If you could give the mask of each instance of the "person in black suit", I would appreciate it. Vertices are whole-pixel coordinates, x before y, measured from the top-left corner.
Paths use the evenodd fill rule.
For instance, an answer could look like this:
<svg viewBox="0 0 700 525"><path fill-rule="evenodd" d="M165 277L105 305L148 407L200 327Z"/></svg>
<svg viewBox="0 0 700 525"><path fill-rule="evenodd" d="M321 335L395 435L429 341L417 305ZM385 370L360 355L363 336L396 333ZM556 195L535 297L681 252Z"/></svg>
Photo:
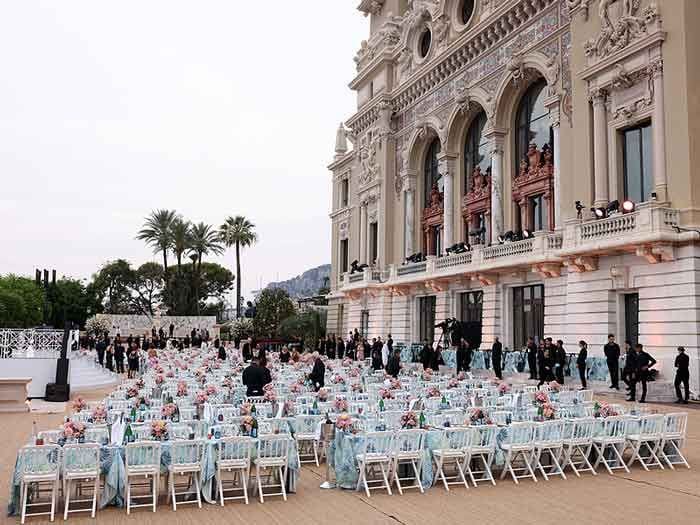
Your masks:
<svg viewBox="0 0 700 525"><path fill-rule="evenodd" d="M676 369L674 384L677 397L676 403L688 404L689 400L689 357L685 352L685 348L682 346L678 346L678 354L675 359L674 365ZM681 396L681 391L680 387L682 383L684 390L684 397Z"/></svg>
<svg viewBox="0 0 700 525"><path fill-rule="evenodd" d="M175 327L175 326L172 322L169 326L169 338L173 338Z"/></svg>
<svg viewBox="0 0 700 525"><path fill-rule="evenodd" d="M339 337L337 341L337 346L336 355L337 359L343 359L345 355L345 344L342 338L343 337Z"/></svg>
<svg viewBox="0 0 700 525"><path fill-rule="evenodd" d="M530 376L529 379L537 379L537 360L538 350L537 346L534 341L533 337L528 337L527 346L527 357Z"/></svg>
<svg viewBox="0 0 700 525"><path fill-rule="evenodd" d="M336 352L337 342L334 334L327 345L326 352L326 356L330 359L335 359L336 355Z"/></svg>
<svg viewBox="0 0 700 525"><path fill-rule="evenodd" d="M124 373L124 369L125 349L121 342L115 346L114 356L116 367L117 373Z"/></svg>
<svg viewBox="0 0 700 525"><path fill-rule="evenodd" d="M587 388L586 376L586 372L587 366L586 367L587 355L587 343L582 340L579 343L579 351L576 362L579 373L580 381L581 379L582 390Z"/></svg>
<svg viewBox="0 0 700 525"><path fill-rule="evenodd" d="M472 354L469 342L462 338L461 338L459 347L456 352L456 359L457 373L470 370L470 365Z"/></svg>
<svg viewBox="0 0 700 525"><path fill-rule="evenodd" d="M251 360L252 354L250 338L243 343L241 351L244 362L247 361Z"/></svg>
<svg viewBox="0 0 700 525"><path fill-rule="evenodd" d="M562 385L564 384L564 373L566 365L567 353L563 346L563 341L558 339L554 348L554 363L555 377L557 382Z"/></svg>
<svg viewBox="0 0 700 525"><path fill-rule="evenodd" d="M553 359L551 355L553 348L551 347L547 349L543 348L542 349L541 359L540 363L540 371L539 373L540 379L538 387L542 385L546 382L549 382L553 380Z"/></svg>
<svg viewBox="0 0 700 525"><path fill-rule="evenodd" d="M630 390L631 382L632 381L631 377L634 371L634 367L632 366L635 360L635 355L634 349L630 340L626 340L624 344L625 348L625 364L622 370L622 374L621 379L625 383L627 392Z"/></svg>
<svg viewBox="0 0 700 525"><path fill-rule="evenodd" d="M371 348L370 355L371 359L371 363L373 370L381 370L383 367L381 345L374 337L373 342Z"/></svg>
<svg viewBox="0 0 700 525"><path fill-rule="evenodd" d="M503 379L502 374L502 344L497 336L496 338L495 336L491 351L491 359L493 367L494 372L497 378L501 380Z"/></svg>
<svg viewBox="0 0 700 525"><path fill-rule="evenodd" d="M397 348L392 354L388 361L386 369L387 373L396 379L401 369L400 354L400 350Z"/></svg>
<svg viewBox="0 0 700 525"><path fill-rule="evenodd" d="M388 335L387 344L390 352L393 353L393 344L394 342L391 334L389 333Z"/></svg>
<svg viewBox="0 0 700 525"><path fill-rule="evenodd" d="M105 352L107 345L105 341L101 339L97 342L96 346L96 350L100 366L104 366L104 362Z"/></svg>
<svg viewBox="0 0 700 525"><path fill-rule="evenodd" d="M434 352L433 348L429 344L427 340L424 340L424 344L422 349L419 354L419 359L422 365L424 370L430 368L433 362L434 358Z"/></svg>
<svg viewBox="0 0 700 525"><path fill-rule="evenodd" d="M649 377L649 369L656 364L656 360L649 354L643 350L643 345L638 343L635 347L635 366L634 379L631 386L630 393L630 397L627 401L635 401L636 395L636 386L637 382L642 382L642 394L639 402L642 403L647 402L645 401L647 390L647 381Z"/></svg>
<svg viewBox="0 0 700 525"><path fill-rule="evenodd" d="M247 388L246 396L262 396L266 378L265 372L263 368L259 366L258 358L254 358L249 366L243 371L242 378L242 382Z"/></svg>
<svg viewBox="0 0 700 525"><path fill-rule="evenodd" d="M308 378L312 383L314 389L317 393L324 385L325 371L325 365L320 357L318 353L314 352L313 356L314 358L314 364L313 368L311 372L308 376Z"/></svg>
<svg viewBox="0 0 700 525"><path fill-rule="evenodd" d="M608 342L604 347L604 351L611 380L611 384L609 388L619 390L619 367L620 349L619 345L615 342L613 334L608 334Z"/></svg>
<svg viewBox="0 0 700 525"><path fill-rule="evenodd" d="M217 356L219 360L225 361L227 358L227 354L224 346L220 342L217 338L214 342L214 348L217 349Z"/></svg>
<svg viewBox="0 0 700 525"><path fill-rule="evenodd" d="M105 366L108 370L113 371L114 369L113 358L114 360L114 349L113 345L108 345L107 349L106 350L106 364Z"/></svg>

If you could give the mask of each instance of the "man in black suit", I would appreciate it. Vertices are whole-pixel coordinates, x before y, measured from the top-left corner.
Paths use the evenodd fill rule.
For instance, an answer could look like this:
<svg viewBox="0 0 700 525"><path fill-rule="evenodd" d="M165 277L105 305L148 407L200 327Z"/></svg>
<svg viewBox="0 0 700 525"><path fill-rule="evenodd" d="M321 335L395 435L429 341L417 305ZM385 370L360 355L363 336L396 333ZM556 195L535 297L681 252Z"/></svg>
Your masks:
<svg viewBox="0 0 700 525"><path fill-rule="evenodd" d="M400 354L400 350L397 348L392 354L388 361L386 369L387 373L396 379L401 369Z"/></svg>
<svg viewBox="0 0 700 525"><path fill-rule="evenodd" d="M428 340L424 340L424 345L419 355L420 362L421 362L424 370L430 368L434 361L434 356L435 352L428 342Z"/></svg>
<svg viewBox="0 0 700 525"><path fill-rule="evenodd" d="M642 382L642 394L639 402L644 404L647 391L647 382L649 375L649 369L656 364L656 360L649 354L643 350L643 345L638 343L635 347L635 369L633 381L631 385L629 401L635 401L636 395L636 386L637 382Z"/></svg>
<svg viewBox="0 0 700 525"><path fill-rule="evenodd" d="M244 362L248 361L251 359L252 355L251 343L250 338L243 343L241 351Z"/></svg>
<svg viewBox="0 0 700 525"><path fill-rule="evenodd" d="M470 370L470 365L472 354L469 342L462 338L461 338L459 346L456 352L456 359L457 373Z"/></svg>
<svg viewBox="0 0 700 525"><path fill-rule="evenodd" d="M579 351L576 362L579 373L580 381L581 379L582 390L587 388L586 375L587 365L586 367L587 355L587 343L582 340L579 343Z"/></svg>
<svg viewBox="0 0 700 525"><path fill-rule="evenodd" d="M564 384L564 376L566 364L567 356L566 350L564 349L562 340L557 340L555 347L553 348L554 356L555 378L558 383L562 385Z"/></svg>
<svg viewBox="0 0 700 525"><path fill-rule="evenodd" d="M501 380L503 379L502 374L502 344L497 336L496 338L495 336L491 351L491 358L494 371L497 378Z"/></svg>
<svg viewBox="0 0 700 525"><path fill-rule="evenodd" d="M265 370L259 365L259 361L256 356L251 362L251 364L243 371L242 378L242 382L247 388L246 396L263 396L263 388L266 383L266 379Z"/></svg>
<svg viewBox="0 0 700 525"><path fill-rule="evenodd" d="M538 350L537 346L534 341L533 337L528 337L527 346L527 357L530 376L529 379L537 379L537 358Z"/></svg>
<svg viewBox="0 0 700 525"><path fill-rule="evenodd" d="M102 339L101 339L96 343L96 348L98 359L100 366L104 366L104 362L105 352L107 346L106 342Z"/></svg>
<svg viewBox="0 0 700 525"><path fill-rule="evenodd" d="M314 389L317 393L324 385L325 371L325 365L317 352L314 352L313 356L314 358L314 364L313 368L311 372L308 376L308 378L312 383Z"/></svg>
<svg viewBox="0 0 700 525"><path fill-rule="evenodd" d="M169 338L172 338L174 334L175 326L172 322L169 326Z"/></svg>
<svg viewBox="0 0 700 525"><path fill-rule="evenodd" d="M393 354L393 344L394 342L391 334L390 333L388 334L387 345L388 347L390 352Z"/></svg>
<svg viewBox="0 0 700 525"><path fill-rule="evenodd" d="M611 380L611 384L609 388L619 390L619 367L620 349L619 345L615 342L613 334L608 334L608 342L604 347L604 353L606 357L608 367Z"/></svg>
<svg viewBox="0 0 700 525"><path fill-rule="evenodd" d="M676 371L674 383L677 399L676 403L688 404L689 400L689 357L685 352L685 348L682 346L678 346L678 356L677 354L674 364ZM681 388L680 390L681 383L684 387L684 397L681 396Z"/></svg>
<svg viewBox="0 0 700 525"><path fill-rule="evenodd" d="M345 344L343 340L342 336L338 337L336 355L337 359L343 359L345 354Z"/></svg>
<svg viewBox="0 0 700 525"><path fill-rule="evenodd" d="M117 373L124 373L124 369L125 349L121 342L115 346L114 357L116 365L116 369Z"/></svg>

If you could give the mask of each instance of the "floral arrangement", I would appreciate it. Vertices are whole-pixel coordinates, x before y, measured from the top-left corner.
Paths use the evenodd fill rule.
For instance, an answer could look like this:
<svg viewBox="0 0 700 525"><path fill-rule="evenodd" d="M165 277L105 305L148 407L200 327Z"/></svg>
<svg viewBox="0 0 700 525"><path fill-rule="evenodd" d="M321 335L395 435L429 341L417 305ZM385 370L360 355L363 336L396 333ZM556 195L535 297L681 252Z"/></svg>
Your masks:
<svg viewBox="0 0 700 525"><path fill-rule="evenodd" d="M292 383L289 388L291 393L296 394L298 394L302 392L302 385L301 385L298 383Z"/></svg>
<svg viewBox="0 0 700 525"><path fill-rule="evenodd" d="M167 403L162 406L161 411L162 416L166 418L170 418L176 412L177 408L176 404L172 403Z"/></svg>
<svg viewBox="0 0 700 525"><path fill-rule="evenodd" d="M466 376L465 372L464 371L460 371L457 375L457 379L460 381L465 380Z"/></svg>
<svg viewBox="0 0 700 525"><path fill-rule="evenodd" d="M534 404L537 405L541 406L545 404L550 402L548 395L543 391L538 391L535 395L534 400Z"/></svg>
<svg viewBox="0 0 700 525"><path fill-rule="evenodd" d="M71 405L73 410L78 413L87 408L88 406L87 402L86 401L82 399L83 398L79 396L74 400L72 401Z"/></svg>
<svg viewBox="0 0 700 525"><path fill-rule="evenodd" d="M104 404L99 404L93 408L91 415L93 421L97 422L106 420L107 416L107 412L106 408Z"/></svg>
<svg viewBox="0 0 700 525"><path fill-rule="evenodd" d="M174 372L172 370L168 370L166 373L166 377L169 378L173 378L174 376Z"/></svg>
<svg viewBox="0 0 700 525"><path fill-rule="evenodd" d="M144 396L138 396L134 399L133 406L136 407L144 406L148 406L150 405L150 401Z"/></svg>
<svg viewBox="0 0 700 525"><path fill-rule="evenodd" d="M342 364L343 367L350 367L353 363L353 361L351 359L346 357L346 358L343 359Z"/></svg>
<svg viewBox="0 0 700 525"><path fill-rule="evenodd" d="M79 438L84 436L85 430L85 424L81 422L69 421L64 423L62 429L62 436L67 439L72 438Z"/></svg>
<svg viewBox="0 0 700 525"><path fill-rule="evenodd" d="M297 380L297 384L302 385L306 382L305 381L304 377L299 377Z"/></svg>
<svg viewBox="0 0 700 525"><path fill-rule="evenodd" d="M155 383L158 385L163 384L165 379L163 375L161 374L157 374L155 377Z"/></svg>
<svg viewBox="0 0 700 525"><path fill-rule="evenodd" d="M484 410L480 408L471 408L469 414L469 419L467 423L470 424L482 423L487 424L492 424L492 421Z"/></svg>
<svg viewBox="0 0 700 525"><path fill-rule="evenodd" d="M351 386L351 391L354 392L363 392L363 388L361 383L353 383Z"/></svg>
<svg viewBox="0 0 700 525"><path fill-rule="evenodd" d="M273 389L269 389L264 391L264 393L263 397L265 401L272 402L276 402L277 398L275 391Z"/></svg>
<svg viewBox="0 0 700 525"><path fill-rule="evenodd" d="M218 391L218 389L213 385L207 385L205 391L206 395L209 396L216 395Z"/></svg>
<svg viewBox="0 0 700 525"><path fill-rule="evenodd" d="M166 421L162 420L155 420L150 423L151 431L151 436L157 439L164 439L167 435L167 425Z"/></svg>
<svg viewBox="0 0 700 525"><path fill-rule="evenodd" d="M390 388L393 390L399 390L403 387L402 386L401 382L397 379L395 378L391 378L390 381Z"/></svg>
<svg viewBox="0 0 700 525"><path fill-rule="evenodd" d="M250 415L252 411L252 404L250 403L243 403L240 408L238 413L242 416Z"/></svg>
<svg viewBox="0 0 700 525"><path fill-rule="evenodd" d="M135 398L137 395L138 397L139 389L134 386L132 386L127 389L126 397L129 398Z"/></svg>
<svg viewBox="0 0 700 525"><path fill-rule="evenodd" d="M336 398L334 402L334 406L337 412L347 412L349 406L348 401L342 398Z"/></svg>
<svg viewBox="0 0 700 525"><path fill-rule="evenodd" d="M596 401L594 405L594 416L598 418L605 418L611 416L616 416L620 414L607 403L605 402L598 402Z"/></svg>
<svg viewBox="0 0 700 525"><path fill-rule="evenodd" d="M510 386L506 383L505 382L501 382L498 386L498 392L503 395L504 394L508 394L506 393L510 392Z"/></svg>
<svg viewBox="0 0 700 525"><path fill-rule="evenodd" d="M331 379L332 383L337 384L343 384L345 383L345 379L339 374L335 374Z"/></svg>
<svg viewBox="0 0 700 525"><path fill-rule="evenodd" d="M349 376L352 377L359 377L361 374L361 370L358 368L351 368L349 372Z"/></svg>
<svg viewBox="0 0 700 525"><path fill-rule="evenodd" d="M428 369L425 369L422 374L422 379L425 381L431 381L432 379L433 373L432 369Z"/></svg>
<svg viewBox="0 0 700 525"><path fill-rule="evenodd" d="M274 386L273 383L269 383L263 386L263 391L266 392L274 390Z"/></svg>
<svg viewBox="0 0 700 525"><path fill-rule="evenodd" d="M155 368L155 372L158 374L163 374L164 372L164 370L162 366L161 365L157 365Z"/></svg>
<svg viewBox="0 0 700 525"><path fill-rule="evenodd" d="M296 410L294 401L290 400L286 400L283 405L283 414L287 416L291 416L295 415Z"/></svg>
<svg viewBox="0 0 700 525"><path fill-rule="evenodd" d="M353 426L353 422L352 417L346 412L339 415L336 420L336 428L342 431L352 431Z"/></svg>
<svg viewBox="0 0 700 525"><path fill-rule="evenodd" d="M548 385L551 390L555 392L559 392L561 389L562 384L561 386L557 381L550 381Z"/></svg>
<svg viewBox="0 0 700 525"><path fill-rule="evenodd" d="M195 371L194 375L199 379L200 379L206 375L206 369L201 367L196 370Z"/></svg>
<svg viewBox="0 0 700 525"><path fill-rule="evenodd" d="M195 404L200 405L201 405L208 401L208 396L206 392L204 391L199 391L196 393L195 400Z"/></svg>
<svg viewBox="0 0 700 525"><path fill-rule="evenodd" d="M418 419L416 415L413 411L408 411L403 413L401 417L401 424L402 428L408 428L406 429L416 428L418 425Z"/></svg>
<svg viewBox="0 0 700 525"><path fill-rule="evenodd" d="M453 389L458 387L459 385L459 380L455 378L453 378L449 380L448 384L448 388Z"/></svg>
<svg viewBox="0 0 700 525"><path fill-rule="evenodd" d="M145 385L144 380L140 378L136 381L135 386L139 389L143 389Z"/></svg>
<svg viewBox="0 0 700 525"><path fill-rule="evenodd" d="M440 391L437 387L433 386L432 386L428 388L427 392L427 396L431 398L439 397L441 396L441 392Z"/></svg>
<svg viewBox="0 0 700 525"><path fill-rule="evenodd" d="M185 381L181 381L179 382L178 382L176 394L179 397L183 397L188 395L188 389L187 384Z"/></svg>
<svg viewBox="0 0 700 525"><path fill-rule="evenodd" d="M379 390L379 394L382 399L394 399L394 394L392 390L385 388L383 388Z"/></svg>
<svg viewBox="0 0 700 525"><path fill-rule="evenodd" d="M538 409L538 413L543 419L547 420L551 420L555 418L555 410L554 406L550 403L545 403Z"/></svg>
<svg viewBox="0 0 700 525"><path fill-rule="evenodd" d="M317 397L319 401L327 401L329 395L328 390L324 388L320 388L317 393Z"/></svg>
<svg viewBox="0 0 700 525"><path fill-rule="evenodd" d="M241 430L242 430L244 434L249 434L252 430L254 426L255 422L255 418L251 415L247 415L242 418L241 423Z"/></svg>

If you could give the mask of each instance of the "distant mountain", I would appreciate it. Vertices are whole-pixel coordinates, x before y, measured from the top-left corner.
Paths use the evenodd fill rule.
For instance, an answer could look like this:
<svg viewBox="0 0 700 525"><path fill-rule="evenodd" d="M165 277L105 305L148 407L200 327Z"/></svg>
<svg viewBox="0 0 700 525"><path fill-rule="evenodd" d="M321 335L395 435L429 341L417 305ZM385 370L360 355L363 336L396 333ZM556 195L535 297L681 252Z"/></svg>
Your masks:
<svg viewBox="0 0 700 525"><path fill-rule="evenodd" d="M280 288L286 290L291 298L297 298L313 296L318 294L319 289L325 286L329 286L328 280L330 276L331 264L326 264L306 271L300 275L285 281L277 282L272 282L267 285L267 288Z"/></svg>

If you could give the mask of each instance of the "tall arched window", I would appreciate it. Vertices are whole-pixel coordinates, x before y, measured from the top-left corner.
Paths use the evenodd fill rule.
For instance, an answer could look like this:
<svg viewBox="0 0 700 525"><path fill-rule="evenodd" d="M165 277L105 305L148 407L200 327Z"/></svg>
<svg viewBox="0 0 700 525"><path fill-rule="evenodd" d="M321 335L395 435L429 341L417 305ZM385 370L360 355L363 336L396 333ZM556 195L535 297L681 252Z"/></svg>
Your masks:
<svg viewBox="0 0 700 525"><path fill-rule="evenodd" d="M516 121L515 168L517 173L520 162L526 155L530 143L535 143L540 151L545 144L551 144L551 129L548 117L549 112L544 103L546 94L545 90L546 82L541 79L528 88L521 100L518 108Z"/></svg>
<svg viewBox="0 0 700 525"><path fill-rule="evenodd" d="M488 154L487 141L483 135L483 131L487 121L486 113L482 111L475 117L470 126L467 134L464 149L465 175L464 194L468 193L471 188L471 178L475 168L479 166L483 174L487 169L490 165L490 158Z"/></svg>
<svg viewBox="0 0 700 525"><path fill-rule="evenodd" d="M439 192L442 192L443 188L443 183L442 178L438 170L438 156L441 150L441 146L439 138L435 138L428 148L424 163L424 203L425 207L429 207L431 191L434 184L437 184Z"/></svg>

